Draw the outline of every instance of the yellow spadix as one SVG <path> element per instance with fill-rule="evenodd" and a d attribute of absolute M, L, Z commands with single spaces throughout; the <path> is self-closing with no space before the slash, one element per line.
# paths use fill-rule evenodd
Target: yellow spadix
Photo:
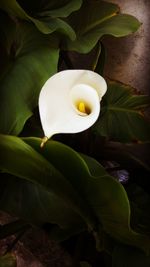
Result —
<path fill-rule="evenodd" d="M 41 147 L 52 135 L 59 133 L 75 133 L 80 132 L 85 130 L 91 126 L 95 123 L 99 115 L 100 111 L 100 102 L 107 89 L 106 83 L 103 77 L 92 71 L 86 70 L 66 70 L 57 73 L 48 79 L 41 90 L 39 98 L 39 109 L 41 121 L 45 137 L 42 140 Z"/>

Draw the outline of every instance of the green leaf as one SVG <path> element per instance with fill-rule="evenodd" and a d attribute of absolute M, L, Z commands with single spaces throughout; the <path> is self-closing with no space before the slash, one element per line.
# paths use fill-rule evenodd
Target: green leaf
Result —
<path fill-rule="evenodd" d="M 98 121 L 94 127 L 94 131 L 99 135 L 107 137 L 112 140 L 124 142 L 129 142 L 138 140 L 146 142 L 150 140 L 150 123 L 146 118 L 143 113 L 143 109 L 149 106 L 149 97 L 145 95 L 135 95 L 132 88 L 123 84 L 114 82 L 109 82 L 107 91 L 102 101 L 101 114 Z"/>
<path fill-rule="evenodd" d="M 64 205 L 69 205 L 70 208 L 79 215 L 88 226 L 89 230 L 93 233 L 98 244 L 101 234 L 100 235 L 102 229 L 109 235 L 123 243 L 139 247 L 148 253 L 150 249 L 150 241 L 148 237 L 142 234 L 137 233 L 132 230 L 130 226 L 130 207 L 126 192 L 120 183 L 107 174 L 103 167 L 96 161 L 84 155 L 81 156 L 73 150 L 65 145 L 54 141 L 49 141 L 43 149 L 40 148 L 40 144 L 41 140 L 38 138 L 24 138 L 24 142 L 19 138 L 11 136 L 5 136 L 1 135 L 0 142 L 1 161 L 0 166 L 3 172 L 12 174 L 12 175 L 30 182 L 37 186 L 41 186 L 45 190 L 55 196 L 57 196 Z M 8 191 L 13 195 L 12 191 L 14 179 L 12 180 L 9 189 L 6 193 L 5 200 L 9 195 Z M 33 199 L 33 208 L 38 203 Z M 46 204 L 41 197 L 42 201 L 42 208 Z M 2 184 L 6 182 L 7 186 L 7 181 L 2 178 Z M 22 185 L 22 191 L 28 189 Z M 33 192 L 33 187 L 31 187 L 31 192 Z M 53 208 L 53 206 L 55 202 L 51 202 Z M 24 201 L 28 203 L 27 208 L 30 202 Z M 73 226 L 73 230 L 75 233 L 75 229 Z M 60 207 L 61 203 L 57 206 Z M 78 226 L 77 231 L 80 229 Z"/>
<path fill-rule="evenodd" d="M 51 192 L 47 190 L 41 186 L 37 185 L 26 180 L 19 179 L 12 175 L 6 175 L 6 174 L 1 177 L 0 187 L 1 185 L 0 205 L 0 209 L 18 217 L 27 222 L 31 223 L 35 225 L 41 225 L 49 223 L 59 225 L 62 231 L 72 227 L 72 233 L 74 228 L 77 232 L 87 228 L 81 217 L 77 214 L 75 210 L 72 208 L 70 203 L 66 203 L 62 197 L 58 194 Z M 54 233 L 54 228 L 51 235 L 51 236 L 56 239 L 57 233 Z M 5 184 L 1 181 L 4 180 Z"/>
<path fill-rule="evenodd" d="M 15 256 L 9 253 L 5 255 L 0 257 L 0 267 L 17 267 L 17 264 Z"/>
<path fill-rule="evenodd" d="M 55 10 L 55 5 L 52 5 L 52 10 L 47 10 L 47 12 L 46 13 L 42 13 L 30 15 L 31 14 L 35 12 L 32 10 L 28 10 L 29 6 L 25 2 L 25 7 L 27 8 L 27 12 L 23 9 L 21 5 L 15 0 L 11 1 L 11 2 L 7 0 L 6 1 L 2 0 L 0 3 L 0 8 L 4 10 L 9 14 L 16 17 L 33 22 L 35 25 L 41 32 L 46 34 L 51 33 L 57 30 L 62 33 L 67 35 L 72 39 L 70 40 L 74 40 L 76 36 L 74 31 L 70 25 L 62 19 L 56 17 L 59 15 L 63 13 L 64 11 L 64 17 L 68 15 L 73 11 L 79 8 L 82 2 L 80 0 L 76 1 L 74 5 L 71 7 L 70 3 L 66 4 L 63 8 L 60 4 Z M 36 8 L 36 4 L 35 2 L 35 6 Z"/>
<path fill-rule="evenodd" d="M 140 23 L 137 19 L 132 16 L 124 14 L 118 14 L 119 10 L 118 6 L 114 4 L 101 1 L 85 1 L 79 11 L 72 13 L 67 20 L 74 29 L 76 33 L 77 37 L 75 41 L 65 40 L 64 47 L 68 50 L 74 50 L 81 53 L 88 53 L 96 44 L 101 37 L 105 35 L 111 35 L 117 37 L 122 37 L 130 34 L 136 31 L 140 27 Z"/>
<path fill-rule="evenodd" d="M 36 26 L 42 33 L 47 34 L 54 33 L 52 32 L 57 31 L 62 34 L 68 35 L 68 37 L 72 40 L 74 40 L 76 37 L 76 35 L 74 31 L 71 26 L 62 19 L 59 18 L 43 17 L 39 20 L 35 20 L 34 18 L 34 22 Z"/>
<path fill-rule="evenodd" d="M 88 183 L 86 190 L 88 193 L 88 199 L 99 220 L 102 225 L 105 232 L 114 238 L 125 244 L 129 244 L 140 248 L 149 253 L 150 249 L 150 239 L 145 235 L 143 235 L 137 232 L 133 231 L 130 225 L 130 206 L 128 198 L 126 192 L 121 184 L 112 177 L 108 175 L 102 166 L 95 160 L 85 155 L 82 155 L 85 161 L 88 166 L 91 173 L 91 178 Z"/>
<path fill-rule="evenodd" d="M 27 15 L 27 14 L 21 7 L 16 0 L 10 0 L 12 1 L 6 0 L 1 0 L 0 3 L 0 8 L 2 9 L 12 16 L 19 17 L 21 19 L 29 20 L 30 18 L 31 17 Z"/>
<path fill-rule="evenodd" d="M 6 187 L 6 194 L 4 197 L 5 191 L 1 195 L 2 199 L 4 195 L 3 206 L 7 205 L 7 197 L 8 199 L 8 209 L 12 199 L 12 205 L 14 204 L 16 211 L 21 212 L 22 208 L 18 205 L 23 205 L 24 211 L 23 209 L 22 214 L 28 215 L 32 218 L 32 211 L 38 220 L 42 220 L 41 214 L 37 212 L 36 206 L 38 203 L 39 207 L 39 212 L 42 211 L 42 216 L 47 216 L 49 222 L 55 223 L 51 214 L 47 214 L 48 209 L 52 212 L 56 219 L 59 224 L 59 218 L 64 218 L 65 222 L 68 220 L 75 220 L 72 218 L 65 218 L 65 207 L 72 210 L 80 216 L 85 221 L 91 228 L 94 223 L 94 218 L 91 217 L 90 209 L 87 205 L 84 198 L 81 197 L 71 184 L 66 178 L 61 171 L 56 169 L 52 162 L 49 161 L 36 151 L 29 145 L 24 142 L 18 137 L 1 135 L 0 138 L 0 168 L 3 172 L 8 173 L 23 180 L 20 183 L 18 179 L 18 186 L 16 178 L 9 178 L 8 189 L 7 188 L 7 182 L 4 186 L 4 190 Z M 29 193 L 28 200 L 25 200 L 27 195 L 25 190 L 26 188 Z M 16 201 L 15 195 L 17 194 L 20 201 Z M 26 185 L 24 181 L 32 183 L 35 187 L 26 183 Z M 63 210 L 64 214 L 58 214 Z M 38 143 L 40 146 L 40 139 L 38 139 Z M 5 181 L 2 176 L 2 183 Z M 12 186 L 15 193 L 12 192 Z M 72 149 L 69 156 L 71 157 Z M 21 190 L 22 194 L 18 195 Z M 59 151 L 61 155 L 61 147 Z M 58 160 L 58 164 L 62 163 Z M 52 148 L 55 149 L 55 144 Z M 79 173 L 81 177 L 80 171 L 79 167 Z M 47 202 L 49 204 L 46 208 Z M 9 197 L 9 192 L 11 193 Z M 9 208 L 13 208 L 13 206 Z"/>
<path fill-rule="evenodd" d="M 85 185 L 86 177 L 88 174 L 88 168 L 87 166 L 80 155 L 72 149 L 65 145 L 61 143 L 54 141 L 50 140 L 50 141 L 46 143 L 45 147 L 42 150 L 40 147 L 41 139 L 37 138 L 27 137 L 28 138 L 23 138 L 24 141 L 32 147 L 52 164 L 59 172 L 63 174 L 64 177 L 68 180 L 82 197 Z M 67 160 L 69 160 L 69 164 L 67 164 Z M 66 166 L 68 167 L 63 167 Z"/>
<path fill-rule="evenodd" d="M 105 169 L 96 161 L 93 159 L 84 155 L 79 156 L 77 153 L 67 146 L 57 142 L 52 141 L 48 142 L 42 150 L 40 148 L 40 139 L 36 138 L 25 138 L 24 141 L 31 145 L 36 150 L 41 152 L 43 156 L 55 166 L 66 178 L 72 185 L 75 190 L 87 203 L 87 207 L 93 211 L 93 217 L 97 216 L 96 217 L 99 223 L 99 229 L 102 226 L 105 232 L 121 242 L 134 245 L 146 251 L 150 251 L 150 241 L 148 237 L 135 232 L 131 229 L 130 224 L 130 207 L 128 198 L 126 193 L 122 185 L 106 173 Z"/>
<path fill-rule="evenodd" d="M 60 1 L 52 0 L 48 0 L 43 3 L 40 2 L 42 1 L 25 1 L 19 0 L 20 6 L 21 4 L 23 8 L 28 10 L 29 12 L 33 12 L 35 15 L 34 11 L 36 7 L 37 11 L 36 13 L 40 14 L 40 16 L 46 16 L 54 18 L 59 17 L 66 17 L 70 15 L 73 12 L 77 10 L 81 7 L 82 3 L 82 0 L 75 0 L 77 1 L 71 0 L 58 0 Z"/>
<path fill-rule="evenodd" d="M 130 267 L 134 266 L 139 267 L 149 267 L 150 265 L 150 257 L 146 256 L 145 254 L 138 250 L 132 247 L 122 246 L 117 246 L 114 250 L 112 259 L 113 267 L 121 267 L 119 266 L 126 267 Z"/>
<path fill-rule="evenodd" d="M 57 41 L 54 37 L 48 38 L 44 36 L 32 25 L 26 22 L 20 22 L 16 26 L 12 20 L 10 24 L 3 26 L 3 40 L 5 40 L 6 57 L 2 60 L 6 60 L 7 63 L 3 72 L 0 81 L 0 113 L 4 115 L 0 119 L 0 132 L 2 133 L 18 135 L 21 131 L 26 121 L 32 114 L 32 110 L 36 107 L 40 90 L 47 79 L 52 75 L 57 72 L 57 67 L 59 52 Z M 11 36 L 11 41 L 7 36 L 7 29 Z M 2 17 L 1 22 L 3 22 L 4 17 Z"/>

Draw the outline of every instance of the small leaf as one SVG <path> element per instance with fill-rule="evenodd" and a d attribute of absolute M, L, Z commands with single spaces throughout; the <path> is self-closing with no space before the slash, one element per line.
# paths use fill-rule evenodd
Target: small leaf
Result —
<path fill-rule="evenodd" d="M 5 255 L 0 257 L 0 267 L 17 267 L 17 264 L 15 256 L 9 253 Z"/>
<path fill-rule="evenodd" d="M 67 20 L 74 29 L 76 33 L 77 37 L 75 41 L 65 40 L 65 45 L 64 45 L 67 50 L 74 50 L 81 53 L 88 53 L 96 44 L 101 37 L 105 35 L 111 35 L 116 37 L 120 37 L 128 35 L 135 31 L 139 28 L 140 24 L 138 20 L 132 16 L 124 14 L 118 14 L 119 10 L 118 6 L 114 4 L 101 1 L 84 1 L 83 5 L 78 11 L 71 14 Z"/>
<path fill-rule="evenodd" d="M 21 22 L 16 25 L 12 21 L 3 27 L 3 37 L 6 55 L 4 59 L 5 70 L 3 71 L 0 82 L 1 82 L 0 93 L 0 113 L 4 115 L 0 119 L 0 132 L 2 133 L 18 135 L 21 131 L 26 121 L 32 114 L 32 110 L 36 107 L 40 90 L 45 81 L 53 74 L 57 71 L 57 65 L 59 54 L 58 44 L 56 39 L 51 36 L 50 39 L 44 36 L 32 25 L 26 22 Z M 4 15 L 0 19 L 1 22 L 6 21 Z M 10 34 L 10 38 L 6 37 L 8 32 Z M 6 59 L 7 65 L 5 62 Z"/>
<path fill-rule="evenodd" d="M 138 140 L 143 141 L 149 141 L 150 137 L 150 124 L 148 120 L 147 120 L 142 112 L 144 108 L 148 107 L 149 103 L 149 97 L 145 95 L 135 95 L 132 88 L 124 85 L 120 83 L 112 82 L 108 82 L 108 89 L 106 94 L 103 99 L 102 103 L 101 114 L 98 121 L 94 127 L 94 131 L 98 134 L 102 136 L 108 137 L 110 139 L 117 141 L 125 142 L 129 142 Z"/>

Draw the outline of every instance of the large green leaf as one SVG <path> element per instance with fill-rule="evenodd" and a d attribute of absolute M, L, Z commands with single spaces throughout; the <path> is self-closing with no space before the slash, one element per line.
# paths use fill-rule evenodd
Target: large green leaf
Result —
<path fill-rule="evenodd" d="M 36 26 L 41 32 L 45 34 L 49 34 L 57 30 L 58 32 L 69 36 L 71 40 L 74 40 L 76 37 L 76 35 L 74 31 L 69 24 L 64 21 L 63 19 L 57 18 L 45 17 L 41 17 L 41 19 L 39 20 L 31 19 L 35 21 L 34 22 Z"/>
<path fill-rule="evenodd" d="M 56 194 L 47 190 L 41 186 L 32 183 L 26 180 L 19 179 L 12 175 L 2 175 L 0 183 L 1 188 L 0 203 L 0 209 L 5 211 L 22 219 L 28 222 L 36 225 L 40 225 L 50 223 L 59 225 L 59 227 L 67 229 L 71 227 L 77 231 L 81 230 L 86 229 L 86 225 L 83 221 L 81 217 L 75 212 L 70 205 L 70 203 L 66 203 L 59 194 Z M 54 236 L 53 229 L 52 230 L 53 237 Z"/>
<path fill-rule="evenodd" d="M 86 204 L 85 200 L 79 196 L 79 195 L 59 170 L 58 170 L 49 162 L 45 158 L 24 142 L 18 137 L 1 135 L 0 140 L 0 168 L 3 172 L 12 174 L 12 175 L 22 179 L 22 183 L 18 181 L 18 187 L 17 184 L 17 180 L 14 178 L 9 178 L 8 191 L 6 182 L 6 192 L 3 193 L 3 188 L 1 188 L 2 193 L 5 194 L 6 204 L 7 206 L 7 197 L 10 191 L 10 197 L 8 197 L 9 204 L 12 196 L 12 204 L 16 205 L 18 211 L 21 212 L 21 208 L 19 206 L 23 200 L 27 197 L 29 197 L 29 203 L 27 199 L 27 207 L 25 208 L 25 204 L 26 202 L 22 204 L 25 209 L 24 212 L 25 216 L 28 214 L 32 216 L 31 212 L 36 208 L 36 203 L 38 203 L 40 212 L 43 208 L 43 213 L 45 213 L 50 209 L 53 213 L 56 219 L 57 216 L 65 219 L 63 215 L 59 215 L 60 211 L 65 213 L 65 211 L 59 210 L 55 211 L 55 200 L 56 202 L 56 208 L 61 207 L 68 207 L 81 216 L 84 221 L 91 227 L 94 223 L 94 219 L 92 219 L 89 207 Z M 21 202 L 15 203 L 16 199 L 14 194 L 12 192 L 12 185 L 16 193 L 19 190 L 21 190 L 23 196 L 19 196 L 19 191 L 17 195 Z M 32 183 L 39 187 L 30 187 L 27 183 L 25 186 L 24 180 Z M 27 208 L 30 204 L 30 200 L 34 202 L 31 205 L 32 210 L 28 211 Z M 29 196 L 25 196 L 24 188 L 28 190 Z M 44 206 L 51 201 L 51 205 L 46 208 Z M 5 181 L 1 175 L 2 185 Z M 51 222 L 55 223 L 52 216 Z M 51 215 L 47 215 L 46 218 L 50 218 Z M 42 220 L 39 213 L 39 220 Z M 42 201 L 41 206 L 40 205 L 40 200 Z M 42 191 L 43 188 L 46 191 Z M 73 220 L 70 217 L 69 220 Z M 36 199 L 34 200 L 34 195 Z M 37 212 L 35 210 L 35 215 Z M 14 182 L 14 187 L 13 184 L 13 180 Z M 44 192 L 47 191 L 48 193 Z"/>
<path fill-rule="evenodd" d="M 69 16 L 72 12 L 77 10 L 81 7 L 82 3 L 82 0 L 75 0 L 77 1 L 71 0 L 58 0 L 60 1 L 52 0 L 48 0 L 44 1 L 38 0 L 31 0 L 33 1 L 27 0 L 18 0 L 17 2 L 21 5 L 23 9 L 27 11 L 31 14 L 34 14 L 36 17 L 36 14 L 38 14 L 46 16 L 50 16 L 54 18 L 57 17 L 65 17 Z"/>
<path fill-rule="evenodd" d="M 5 57 L 3 58 L 4 64 L 4 69 L 1 75 L 0 84 L 0 113 L 4 115 L 0 119 L 0 133 L 7 133 L 16 135 L 19 134 L 23 127 L 26 120 L 32 115 L 32 111 L 37 104 L 40 90 L 46 80 L 52 75 L 57 72 L 57 65 L 59 54 L 57 40 L 51 36 L 50 39 L 43 35 L 32 25 L 26 22 L 22 22 L 16 25 L 12 21 L 6 24 L 5 21 L 8 19 L 3 16 L 0 19 L 2 26 L 4 21 L 2 36 L 3 36 L 3 47 L 5 47 Z"/>
<path fill-rule="evenodd" d="M 150 265 L 150 257 L 147 257 L 145 254 L 138 250 L 133 248 L 134 247 L 121 246 L 117 246 L 114 251 L 113 253 L 112 262 L 113 263 L 112 266 L 115 267 L 121 267 L 119 266 L 126 267 L 130 267 L 134 266 L 139 267 L 149 267 Z"/>
<path fill-rule="evenodd" d="M 36 5 L 31 5 L 32 9 L 34 6 L 34 9 L 30 10 L 30 4 L 26 2 L 24 4 L 21 0 L 17 2 L 16 0 L 11 1 L 5 0 L 7 1 L 3 0 L 0 3 L 0 8 L 4 10 L 9 14 L 16 17 L 33 22 L 35 25 L 41 32 L 46 34 L 51 33 L 57 30 L 62 33 L 67 35 L 73 40 L 74 40 L 76 36 L 74 31 L 70 25 L 62 19 L 60 18 L 64 11 L 64 17 L 68 15 L 73 11 L 77 9 L 81 6 L 81 0 L 75 1 L 75 4 L 71 6 L 71 3 L 63 3 L 64 1 L 58 5 L 52 5 L 48 6 L 45 12 L 42 12 L 38 14 L 34 14 L 34 10 L 35 10 L 36 10 L 37 2 L 33 3 Z M 20 3 L 27 8 L 27 13 L 18 2 L 22 2 Z M 52 10 L 50 9 L 48 8 L 52 8 Z M 59 15 L 58 17 L 56 16 Z"/>
<path fill-rule="evenodd" d="M 102 166 L 93 159 L 86 156 L 81 156 L 69 147 L 60 143 L 52 141 L 48 142 L 42 150 L 40 146 L 41 139 L 37 138 L 25 138 L 23 142 L 20 138 L 9 136 L 5 136 L 1 135 L 0 142 L 1 161 L 0 166 L 3 172 L 11 173 L 13 175 L 26 181 L 32 182 L 35 186 L 40 186 L 48 192 L 57 196 L 54 200 L 58 201 L 58 206 L 56 202 L 56 208 L 64 207 L 63 204 L 67 205 L 75 212 L 81 216 L 96 237 L 97 242 L 99 242 L 100 234 L 102 229 L 109 235 L 123 243 L 136 246 L 147 252 L 150 250 L 150 241 L 148 237 L 142 234 L 137 233 L 132 230 L 130 226 L 130 208 L 128 199 L 125 191 L 121 184 L 107 174 Z M 13 195 L 12 190 L 16 178 L 12 180 L 10 179 L 9 189 L 6 194 L 4 199 L 6 199 L 9 193 Z M 45 205 L 45 201 L 47 202 L 49 195 L 45 196 L 40 193 L 42 203 L 40 209 Z M 31 190 L 28 188 L 29 195 L 33 192 L 34 196 L 36 196 L 32 186 Z M 32 207 L 35 207 L 37 202 L 40 207 L 40 203 L 33 200 L 30 195 L 30 199 L 34 201 Z M 6 182 L 7 186 L 7 182 L 1 175 L 2 184 Z M 59 205 L 59 198 L 63 203 Z M 53 208 L 53 204 L 51 204 L 51 211 Z M 29 207 L 30 202 L 26 201 Z M 72 218 L 75 224 L 77 221 Z M 23 185 L 21 185 L 21 190 L 23 190 Z M 79 229 L 78 224 L 77 226 L 77 232 Z M 24 189 L 28 189 L 26 185 Z M 48 210 L 44 208 L 44 210 L 48 212 Z M 52 223 L 53 218 L 52 216 L 51 221 Z M 74 226 L 73 231 L 75 232 Z"/>
<path fill-rule="evenodd" d="M 48 142 L 42 150 L 40 148 L 40 139 L 36 138 L 25 138 L 24 141 L 26 142 L 39 152 L 59 170 L 67 179 L 72 185 L 78 194 L 85 199 L 88 207 L 92 208 L 94 214 L 99 222 L 99 228 L 103 227 L 104 231 L 116 239 L 124 243 L 131 244 L 140 248 L 146 251 L 150 251 L 150 240 L 144 235 L 139 234 L 133 231 L 130 226 L 130 207 L 127 195 L 122 185 L 106 173 L 105 169 L 95 160 L 84 155 L 82 157 L 70 148 L 60 143 L 52 141 Z"/>
<path fill-rule="evenodd" d="M 89 174 L 87 165 L 85 163 L 82 158 L 82 157 L 78 156 L 80 155 L 72 149 L 65 145 L 55 141 L 50 140 L 45 146 L 42 150 L 40 146 L 41 139 L 37 138 L 28 137 L 23 139 L 23 140 L 45 157 L 56 169 L 64 175 L 77 191 L 78 192 L 84 197 L 84 191 L 86 179 L 86 176 Z M 67 164 L 67 160 L 69 160 L 69 164 Z"/>
<path fill-rule="evenodd" d="M 17 264 L 15 256 L 12 254 L 8 253 L 5 255 L 0 257 L 0 267 L 17 267 Z"/>
<path fill-rule="evenodd" d="M 126 192 L 121 184 L 106 173 L 103 167 L 94 159 L 84 155 L 82 155 L 88 166 L 91 173 L 92 177 L 98 179 L 94 179 L 88 183 L 87 190 L 91 205 L 93 208 L 103 226 L 104 231 L 108 234 L 117 239 L 123 243 L 128 244 L 139 247 L 144 250 L 148 253 L 150 252 L 150 239 L 145 235 L 140 234 L 132 230 L 130 224 L 130 206 L 128 198 Z M 99 175 L 101 172 L 101 176 Z"/>
<path fill-rule="evenodd" d="M 120 83 L 113 82 L 109 82 L 107 91 L 102 101 L 101 114 L 98 121 L 94 127 L 95 132 L 102 136 L 108 137 L 109 139 L 124 142 L 128 142 L 140 140 L 141 141 L 150 141 L 150 123 L 145 117 L 142 111 L 149 105 L 149 97 L 145 95 L 135 95 L 132 88 L 124 85 Z"/>
<path fill-rule="evenodd" d="M 74 50 L 83 53 L 88 53 L 96 44 L 100 38 L 104 35 L 112 35 L 116 37 L 120 37 L 125 36 L 134 32 L 139 28 L 140 24 L 138 20 L 132 16 L 124 14 L 118 14 L 119 10 L 118 6 L 114 4 L 101 1 L 84 1 L 83 5 L 78 11 L 71 14 L 68 19 L 69 24 L 73 27 L 76 33 L 77 37 L 75 41 L 65 40 L 65 44 L 64 47 L 68 50 Z"/>

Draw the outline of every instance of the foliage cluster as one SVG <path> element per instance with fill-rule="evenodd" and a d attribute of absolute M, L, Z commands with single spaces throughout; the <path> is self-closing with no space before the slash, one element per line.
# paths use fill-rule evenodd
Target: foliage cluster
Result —
<path fill-rule="evenodd" d="M 22 231 L 28 225 L 34 225 L 44 228 L 44 224 L 48 225 L 48 235 L 52 240 L 63 241 L 74 235 L 79 235 L 86 231 L 95 239 L 96 248 L 99 252 L 104 251 L 112 256 L 112 263 L 113 267 L 121 266 L 122 260 L 125 266 L 150 266 L 150 238 L 150 218 L 148 212 L 149 190 L 146 186 L 149 168 L 146 150 L 149 148 L 150 126 L 143 110 L 148 106 L 149 96 L 137 94 L 130 86 L 108 80 L 108 90 L 102 101 L 101 114 L 96 124 L 89 130 L 81 134 L 63 136 L 59 136 L 54 140 L 50 140 L 44 148 L 40 149 L 40 139 L 42 132 L 37 107 L 39 93 L 46 80 L 55 73 L 64 67 L 70 66 L 70 51 L 86 54 L 95 49 L 96 53 L 90 68 L 102 74 L 105 58 L 104 47 L 101 40 L 106 35 L 111 35 L 117 37 L 123 37 L 136 31 L 140 25 L 139 21 L 131 15 L 121 14 L 117 5 L 103 1 L 81 0 L 38 1 L 12 0 L 0 0 L 0 51 L 1 55 L 0 70 L 0 168 L 1 172 L 0 187 L 0 209 L 20 219 L 15 222 L 0 227 L 0 238 Z M 15 266 L 15 259 L 9 254 L 0 258 L 1 266 Z M 121 184 L 120 180 L 124 167 L 131 177 L 125 186 Z M 85 259 L 79 259 L 81 266 L 90 266 Z"/>

